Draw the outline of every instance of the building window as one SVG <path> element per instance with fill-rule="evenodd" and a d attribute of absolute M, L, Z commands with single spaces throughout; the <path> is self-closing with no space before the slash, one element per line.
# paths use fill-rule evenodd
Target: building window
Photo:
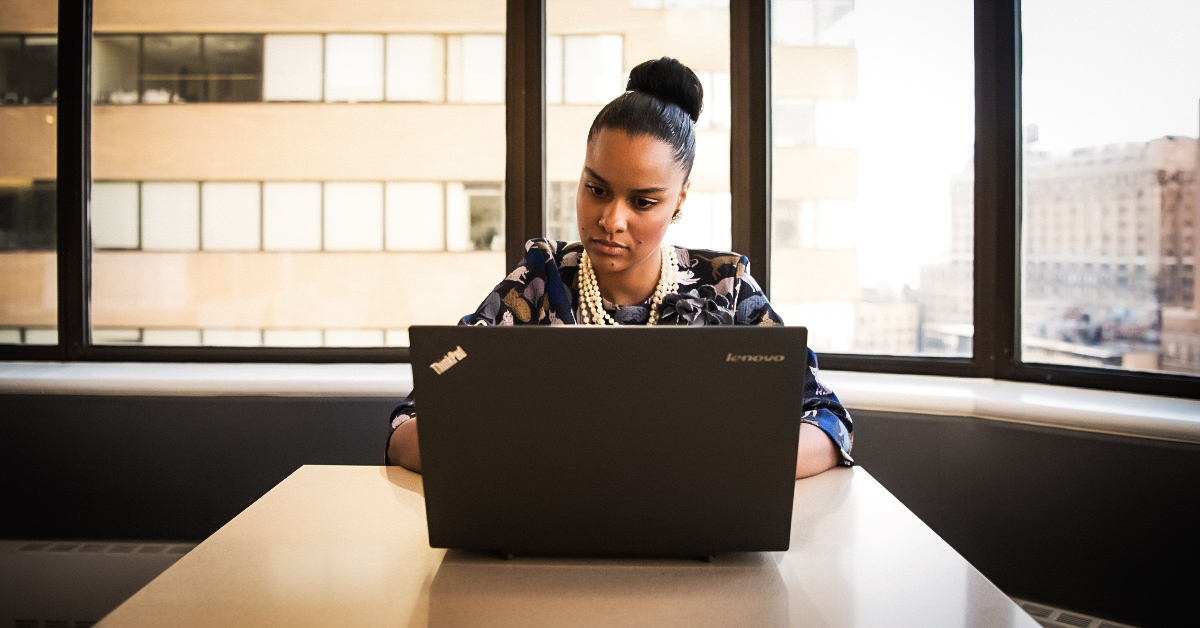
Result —
<path fill-rule="evenodd" d="M 0 181 L 0 251 L 54 251 L 56 242 L 56 187 L 54 181 Z"/>
<path fill-rule="evenodd" d="M 57 99 L 56 79 L 57 75 L 57 37 L 40 35 L 0 35 L 0 105 L 53 105 Z"/>
<path fill-rule="evenodd" d="M 96 104 L 160 104 L 206 102 L 250 102 L 262 100 L 263 40 L 262 35 L 224 34 L 152 35 L 113 35 L 96 35 L 93 48 L 93 97 Z"/>
<path fill-rule="evenodd" d="M 817 46 L 834 47 L 855 47 L 855 0 L 774 0 L 772 4 L 772 27 L 773 43 L 777 45 L 805 47 Z"/>
<path fill-rule="evenodd" d="M 445 37 L 428 34 L 392 34 L 387 36 L 386 45 L 386 98 L 390 101 L 439 102 L 445 100 Z"/>
<path fill-rule="evenodd" d="M 264 39 L 264 99 L 268 101 L 318 101 L 323 99 L 323 75 L 324 41 L 320 34 L 269 34 Z"/>
<path fill-rule="evenodd" d="M 325 87 L 324 100 L 330 102 L 382 101 L 384 93 L 384 37 L 380 35 L 360 34 L 330 34 L 325 37 Z"/>
<path fill-rule="evenodd" d="M 547 37 L 547 61 L 546 84 L 548 104 L 605 104 L 624 91 L 623 50 L 623 38 L 619 35 L 567 35 Z"/>

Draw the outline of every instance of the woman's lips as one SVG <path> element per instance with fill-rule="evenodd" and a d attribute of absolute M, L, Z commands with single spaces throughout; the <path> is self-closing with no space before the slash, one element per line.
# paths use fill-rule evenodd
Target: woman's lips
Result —
<path fill-rule="evenodd" d="M 592 238 L 592 242 L 597 252 L 606 255 L 614 256 L 622 254 L 627 247 L 614 241 L 602 239 L 598 239 Z"/>

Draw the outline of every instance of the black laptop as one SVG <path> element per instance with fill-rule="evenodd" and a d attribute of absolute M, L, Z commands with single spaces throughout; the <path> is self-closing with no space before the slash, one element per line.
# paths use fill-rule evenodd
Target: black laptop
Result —
<path fill-rule="evenodd" d="M 410 333 L 429 537 L 432 547 L 490 550 L 509 555 L 611 556 L 706 556 L 735 551 L 783 551 L 789 547 L 796 455 L 806 369 L 806 329 L 799 327 L 636 327 L 620 328 L 521 326 L 505 327 L 413 326 Z"/>

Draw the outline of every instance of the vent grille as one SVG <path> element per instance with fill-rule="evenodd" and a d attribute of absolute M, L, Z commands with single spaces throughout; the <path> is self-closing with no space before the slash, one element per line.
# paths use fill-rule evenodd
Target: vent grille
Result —
<path fill-rule="evenodd" d="M 181 556 L 191 551 L 196 545 L 191 544 L 171 544 L 155 543 L 149 544 L 125 543 L 66 542 L 29 542 L 21 545 L 17 548 L 18 552 L 76 553 L 103 554 L 169 555 L 176 556 Z M 45 628 L 39 623 L 39 628 Z M 40 622 L 43 620 L 30 620 Z"/>
<path fill-rule="evenodd" d="M 28 619 L 15 619 L 13 625 L 14 628 L 92 628 L 96 623 L 96 621 L 86 620 L 73 620 L 50 619 L 46 620 Z"/>
<path fill-rule="evenodd" d="M 1065 612 L 1060 612 L 1055 619 L 1056 622 L 1079 628 L 1089 628 L 1094 621 L 1090 618 L 1081 616 Z"/>
<path fill-rule="evenodd" d="M 1032 616 L 1040 618 L 1049 618 L 1053 611 L 1052 609 L 1039 606 L 1030 603 L 1026 603 L 1021 607 Z"/>
<path fill-rule="evenodd" d="M 1104 620 L 1079 613 L 1072 612 L 1042 604 L 1037 604 L 1014 598 L 1013 600 L 1042 626 L 1046 628 L 1135 628 L 1129 625 Z"/>

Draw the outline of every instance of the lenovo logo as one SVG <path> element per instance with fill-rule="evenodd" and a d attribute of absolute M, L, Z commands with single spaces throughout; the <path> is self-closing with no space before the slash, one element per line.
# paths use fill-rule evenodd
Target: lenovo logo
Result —
<path fill-rule="evenodd" d="M 737 355 L 729 353 L 726 358 L 726 362 L 781 362 L 785 360 L 785 355 Z"/>
<path fill-rule="evenodd" d="M 455 350 L 449 352 L 440 360 L 430 365 L 430 368 L 440 375 L 456 364 L 468 355 L 459 345 Z"/>

